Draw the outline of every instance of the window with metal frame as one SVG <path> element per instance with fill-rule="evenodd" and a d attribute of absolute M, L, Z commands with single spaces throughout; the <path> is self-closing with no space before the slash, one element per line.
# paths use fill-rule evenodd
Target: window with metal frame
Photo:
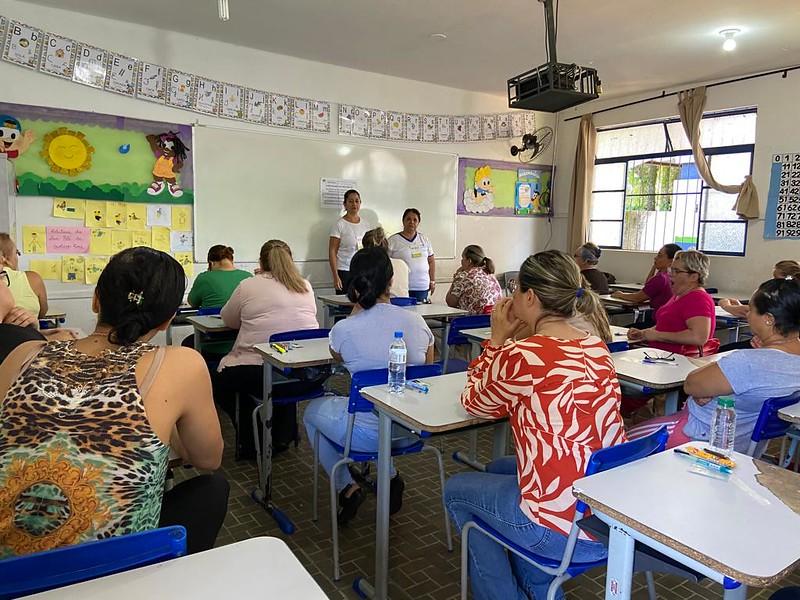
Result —
<path fill-rule="evenodd" d="M 640 251 L 656 251 L 666 243 L 676 243 L 685 248 L 696 248 L 708 254 L 744 256 L 748 224 L 733 211 L 736 195 L 717 192 L 705 184 L 696 169 L 688 140 L 678 118 L 628 126 L 599 130 L 591 204 L 589 239 L 601 247 Z M 751 108 L 705 115 L 701 123 L 701 139 L 713 175 L 721 184 L 739 184 L 752 170 L 755 135 L 756 111 Z"/>

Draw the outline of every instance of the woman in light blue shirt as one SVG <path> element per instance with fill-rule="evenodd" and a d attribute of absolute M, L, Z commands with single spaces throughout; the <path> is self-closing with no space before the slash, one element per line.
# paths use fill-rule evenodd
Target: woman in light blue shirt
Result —
<path fill-rule="evenodd" d="M 396 331 L 402 331 L 407 350 L 407 364 L 416 365 L 433 362 L 433 336 L 422 316 L 391 304 L 389 292 L 394 272 L 389 257 L 384 248 L 374 247 L 357 251 L 350 263 L 350 283 L 347 297 L 357 305 L 353 315 L 337 323 L 330 332 L 330 350 L 333 357 L 342 362 L 351 374 L 366 370 L 386 368 L 388 364 L 388 352 Z M 344 447 L 348 416 L 348 398 L 344 396 L 329 396 L 311 401 L 304 414 L 304 423 L 312 446 L 317 432 Z M 339 498 L 339 523 L 345 524 L 354 517 L 358 508 L 365 498 L 364 492 L 352 478 L 347 468 L 339 468 L 336 473 L 335 483 Z M 352 450 L 366 452 L 376 452 L 378 447 L 378 419 L 372 413 L 357 413 L 352 434 Z M 343 457 L 326 439 L 321 438 L 319 453 L 321 463 L 330 476 L 333 465 Z M 393 468 L 390 495 L 390 514 L 398 511 L 402 503 L 403 481 Z"/>
<path fill-rule="evenodd" d="M 718 396 L 734 396 L 736 415 L 735 451 L 746 452 L 758 416 L 765 400 L 788 396 L 800 390 L 800 281 L 789 277 L 784 279 L 772 279 L 761 284 L 750 300 L 747 319 L 757 348 L 736 350 L 692 372 L 685 381 L 684 391 L 691 396 L 683 410 L 676 414 L 651 420 L 633 428 L 628 433 L 629 440 L 641 437 L 666 424 L 670 433 L 669 448 L 694 440 L 707 441 L 710 436 L 711 425 Z"/>

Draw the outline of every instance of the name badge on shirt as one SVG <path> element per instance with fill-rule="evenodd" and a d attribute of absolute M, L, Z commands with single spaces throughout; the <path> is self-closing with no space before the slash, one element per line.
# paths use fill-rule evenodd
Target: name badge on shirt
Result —
<path fill-rule="evenodd" d="M 411 253 L 411 258 L 414 259 L 418 259 L 423 257 L 422 252 L 418 251 Z"/>

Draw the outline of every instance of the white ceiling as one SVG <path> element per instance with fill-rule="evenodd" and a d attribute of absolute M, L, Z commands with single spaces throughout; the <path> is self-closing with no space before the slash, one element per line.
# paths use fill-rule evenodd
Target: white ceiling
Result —
<path fill-rule="evenodd" d="M 217 18 L 217 0 L 27 0 L 33 3 L 143 24 L 283 54 L 370 71 L 505 96 L 505 79 L 545 62 L 543 5 L 534 0 L 229 0 L 231 20 L 223 24 Z M 607 96 L 735 75 L 800 63 L 800 0 L 560 0 L 558 54 L 559 60 L 597 67 Z M 723 53 L 718 30 L 730 25 L 742 28 L 736 52 Z M 430 33 L 446 32 L 447 41 L 433 41 Z"/>

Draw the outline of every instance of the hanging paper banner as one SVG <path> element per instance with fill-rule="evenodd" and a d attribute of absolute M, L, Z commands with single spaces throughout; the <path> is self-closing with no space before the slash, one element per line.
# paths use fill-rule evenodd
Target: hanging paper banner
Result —
<path fill-rule="evenodd" d="M 166 81 L 167 69 L 162 66 L 145 62 L 141 62 L 136 97 L 146 100 L 154 102 L 164 103 L 166 99 Z"/>
<path fill-rule="evenodd" d="M 179 71 L 170 69 L 168 73 L 167 90 L 166 103 L 179 108 L 184 108 L 189 109 L 192 105 L 192 95 L 194 75 Z"/>
<path fill-rule="evenodd" d="M 506 138 L 510 137 L 510 129 L 509 114 L 504 113 L 497 115 L 497 125 L 496 134 L 498 138 Z"/>
<path fill-rule="evenodd" d="M 386 138 L 386 115 L 385 111 L 377 109 L 371 109 L 370 122 L 370 136 L 374 138 L 381 139 Z"/>
<path fill-rule="evenodd" d="M 510 118 L 511 128 L 511 133 L 512 137 L 516 138 L 520 137 L 524 134 L 525 124 L 525 119 L 523 113 L 512 113 Z"/>
<path fill-rule="evenodd" d="M 313 129 L 314 131 L 327 133 L 330 132 L 330 105 L 328 102 L 315 100 L 313 103 Z"/>
<path fill-rule="evenodd" d="M 45 36 L 44 47 L 41 56 L 40 64 L 39 68 L 41 72 L 61 78 L 71 79 L 73 75 L 77 48 L 77 44 L 74 40 L 48 32 Z"/>
<path fill-rule="evenodd" d="M 453 117 L 453 142 L 463 142 L 467 141 L 467 128 L 466 117 L 461 116 Z"/>
<path fill-rule="evenodd" d="M 411 141 L 421 141 L 421 116 L 416 114 L 405 114 L 406 136 L 406 140 Z"/>
<path fill-rule="evenodd" d="M 220 83 L 217 81 L 200 77 L 195 77 L 196 87 L 194 102 L 194 110 L 204 113 L 214 115 L 218 114 Z"/>
<path fill-rule="evenodd" d="M 222 94 L 220 115 L 230 119 L 243 119 L 244 91 L 242 87 L 226 83 L 222 83 Z"/>
<path fill-rule="evenodd" d="M 353 125 L 353 112 L 355 108 L 354 106 L 341 104 L 339 110 L 338 131 L 339 135 L 344 135 L 348 136 L 352 135 Z"/>
<path fill-rule="evenodd" d="M 422 142 L 435 142 L 437 133 L 436 128 L 436 117 L 433 115 L 424 115 L 422 119 Z"/>
<path fill-rule="evenodd" d="M 469 141 L 477 141 L 481 140 L 482 127 L 481 126 L 481 117 L 478 115 L 472 115 L 468 117 L 468 121 L 467 125 L 468 129 L 468 137 Z"/>
<path fill-rule="evenodd" d="M 13 20 L 9 22 L 2 59 L 33 70 L 37 67 L 42 43 L 43 31 L 32 27 L 20 22 Z"/>
<path fill-rule="evenodd" d="M 106 66 L 107 53 L 105 50 L 86 44 L 80 43 L 78 48 L 72 80 L 78 83 L 97 88 L 102 89 L 105 84 L 107 64 Z"/>
<path fill-rule="evenodd" d="M 437 130 L 437 140 L 440 142 L 449 142 L 452 138 L 452 124 L 451 117 L 447 116 L 436 116 Z"/>
<path fill-rule="evenodd" d="M 290 125 L 290 104 L 289 97 L 281 95 L 271 94 L 269 96 L 269 124 L 278 127 L 286 127 Z"/>
<path fill-rule="evenodd" d="M 128 96 L 134 96 L 136 89 L 136 79 L 138 70 L 138 60 L 119 54 L 111 53 L 108 60 L 108 66 L 105 83 L 105 90 Z"/>
<path fill-rule="evenodd" d="M 403 113 L 395 112 L 387 112 L 388 138 L 392 140 L 400 140 L 404 139 L 405 128 L 404 125 L 404 118 Z"/>
<path fill-rule="evenodd" d="M 294 98 L 292 101 L 293 106 L 292 117 L 292 127 L 296 129 L 306 130 L 310 128 L 311 124 L 311 101 L 306 99 Z"/>
<path fill-rule="evenodd" d="M 252 89 L 248 89 L 246 95 L 245 117 L 248 121 L 261 124 L 266 122 L 267 114 L 267 107 L 268 93 L 261 91 Z"/>

